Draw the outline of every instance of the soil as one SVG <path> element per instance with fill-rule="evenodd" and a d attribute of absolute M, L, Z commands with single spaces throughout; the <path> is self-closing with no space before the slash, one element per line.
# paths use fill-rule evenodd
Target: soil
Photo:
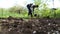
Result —
<path fill-rule="evenodd" d="M 45 18 L 32 18 L 28 19 L 18 18 L 14 18 L 10 17 L 12 18 L 8 17 L 10 18 L 0 18 L 0 34 L 48 34 L 49 31 L 50 33 L 50 34 L 54 32 L 58 31 L 59 33 L 60 34 L 60 19 L 56 18 L 58 19 L 50 18 L 51 19 Z"/>

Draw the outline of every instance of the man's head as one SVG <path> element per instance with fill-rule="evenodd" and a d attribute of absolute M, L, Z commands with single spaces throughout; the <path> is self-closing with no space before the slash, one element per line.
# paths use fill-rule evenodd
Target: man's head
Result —
<path fill-rule="evenodd" d="M 33 10 L 33 12 L 35 8 L 38 8 L 38 5 L 34 5 L 32 6 Z"/>

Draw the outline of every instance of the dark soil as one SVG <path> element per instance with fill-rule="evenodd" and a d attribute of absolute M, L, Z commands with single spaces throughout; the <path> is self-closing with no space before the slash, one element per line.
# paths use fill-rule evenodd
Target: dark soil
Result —
<path fill-rule="evenodd" d="M 51 34 L 57 31 L 59 32 L 59 34 L 60 34 L 60 23 L 60 19 L 55 19 L 51 18 L 53 19 L 41 18 L 34 18 L 26 19 L 18 18 L 20 19 L 14 18 L 10 17 L 12 18 L 6 18 L 0 19 L 0 27 L 1 31 L 0 29 L 0 34 L 48 34 L 49 31 L 50 33 Z"/>

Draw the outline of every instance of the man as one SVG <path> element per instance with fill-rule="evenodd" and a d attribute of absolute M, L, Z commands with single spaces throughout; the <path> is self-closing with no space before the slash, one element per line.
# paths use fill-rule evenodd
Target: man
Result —
<path fill-rule="evenodd" d="M 28 15 L 31 15 L 32 18 L 32 15 L 33 17 L 32 12 L 35 13 L 33 12 L 36 7 L 38 7 L 38 5 L 34 5 L 31 3 L 27 5 L 28 11 Z"/>
<path fill-rule="evenodd" d="M 31 7 L 33 4 L 32 3 L 27 5 L 28 11 L 28 15 L 31 15 L 32 18 L 32 11 Z"/>

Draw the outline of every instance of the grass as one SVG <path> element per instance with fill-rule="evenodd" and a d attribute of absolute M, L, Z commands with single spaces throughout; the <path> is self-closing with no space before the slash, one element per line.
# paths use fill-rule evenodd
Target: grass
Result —
<path fill-rule="evenodd" d="M 15 17 L 28 17 L 27 13 L 25 14 L 19 14 L 14 12 L 13 14 L 13 12 L 5 11 L 0 11 L 0 17 L 2 18 L 6 18 L 10 16 Z"/>
<path fill-rule="evenodd" d="M 27 11 L 24 11 L 20 13 L 20 14 L 12 11 L 11 13 L 9 10 L 2 9 L 4 10 L 0 9 L 0 18 L 6 18 L 10 16 L 18 18 L 32 18 L 29 16 L 28 15 Z M 40 10 L 35 10 L 34 14 L 38 14 L 40 18 L 43 17 L 49 16 L 50 18 L 54 18 L 54 12 L 56 13 L 56 17 L 55 15 L 56 18 L 60 18 L 60 9 L 58 9 L 54 11 L 53 12 L 49 9 L 45 9 L 47 10 L 42 10 L 38 11 Z"/>

